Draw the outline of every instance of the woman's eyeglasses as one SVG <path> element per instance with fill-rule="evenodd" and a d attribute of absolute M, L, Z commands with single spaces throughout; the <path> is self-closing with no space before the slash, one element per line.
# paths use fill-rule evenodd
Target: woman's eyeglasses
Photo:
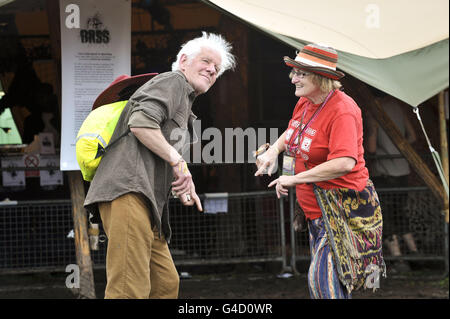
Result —
<path fill-rule="evenodd" d="M 310 75 L 312 73 L 305 72 L 294 68 L 294 70 L 293 68 L 289 74 L 289 78 L 291 79 L 295 77 L 302 79 Z"/>

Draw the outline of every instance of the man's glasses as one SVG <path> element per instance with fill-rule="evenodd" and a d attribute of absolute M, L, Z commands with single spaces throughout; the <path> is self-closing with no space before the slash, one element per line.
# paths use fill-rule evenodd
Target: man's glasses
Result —
<path fill-rule="evenodd" d="M 295 77 L 302 79 L 310 75 L 311 75 L 311 73 L 305 72 L 298 69 L 293 68 L 289 74 L 289 78 L 292 79 Z"/>

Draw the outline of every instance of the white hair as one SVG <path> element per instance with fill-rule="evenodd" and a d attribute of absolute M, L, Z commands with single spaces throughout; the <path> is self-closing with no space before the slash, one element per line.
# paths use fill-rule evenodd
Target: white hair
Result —
<path fill-rule="evenodd" d="M 234 55 L 231 52 L 232 46 L 222 36 L 212 33 L 207 33 L 202 30 L 202 36 L 191 40 L 185 43 L 181 46 L 182 48 L 177 55 L 177 59 L 172 65 L 172 71 L 180 70 L 180 60 L 182 55 L 185 54 L 190 62 L 199 53 L 203 47 L 209 48 L 219 53 L 221 57 L 221 64 L 217 76 L 218 77 L 223 74 L 226 70 L 235 68 L 236 63 Z"/>

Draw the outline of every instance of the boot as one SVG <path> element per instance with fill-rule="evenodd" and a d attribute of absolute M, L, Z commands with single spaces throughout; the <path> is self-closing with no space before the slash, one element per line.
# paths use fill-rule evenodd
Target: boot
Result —
<path fill-rule="evenodd" d="M 407 233 L 402 235 L 403 239 L 405 242 L 407 246 L 410 253 L 414 254 L 418 254 L 418 250 L 413 236 L 412 233 Z"/>
<path fill-rule="evenodd" d="M 396 257 L 401 256 L 401 252 L 399 243 L 398 238 L 398 236 L 394 234 L 391 238 L 392 238 L 391 240 L 387 239 L 386 238 L 385 243 L 387 246 L 391 255 Z"/>
<path fill-rule="evenodd" d="M 397 257 L 401 256 L 400 244 L 399 243 L 398 236 L 394 234 L 393 236 L 392 234 L 392 240 L 387 239 L 386 238 L 385 243 L 387 246 L 391 255 Z M 409 264 L 402 260 L 398 260 L 393 262 L 391 270 L 395 273 L 402 273 L 411 271 Z"/>

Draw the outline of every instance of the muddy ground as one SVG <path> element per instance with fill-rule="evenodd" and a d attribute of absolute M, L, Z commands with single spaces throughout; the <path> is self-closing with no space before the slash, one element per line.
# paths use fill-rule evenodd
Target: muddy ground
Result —
<path fill-rule="evenodd" d="M 187 273 L 189 278 L 181 278 L 179 298 L 186 299 L 309 299 L 306 277 L 307 265 L 298 265 L 299 274 L 288 278 L 279 278 L 281 268 L 279 264 L 245 264 L 243 265 L 228 265 L 203 267 L 178 267 L 179 272 Z M 449 299 L 448 275 L 441 263 L 434 265 L 422 265 L 404 273 L 395 272 L 388 266 L 388 278 L 381 278 L 380 289 L 375 292 L 367 290 L 358 291 L 353 293 L 353 299 Z M 73 299 L 79 297 L 65 286 L 67 273 L 63 271 L 56 271 L 14 274 L 5 274 L 0 272 L 0 299 Z M 97 299 L 103 298 L 106 281 L 104 269 L 95 269 L 94 273 L 96 294 Z"/>

